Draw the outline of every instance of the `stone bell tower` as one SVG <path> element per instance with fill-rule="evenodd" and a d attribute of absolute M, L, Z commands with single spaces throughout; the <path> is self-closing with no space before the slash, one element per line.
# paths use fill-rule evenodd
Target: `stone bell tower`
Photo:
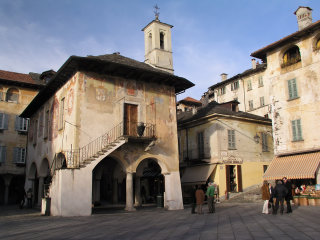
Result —
<path fill-rule="evenodd" d="M 147 26 L 142 29 L 144 33 L 145 49 L 145 62 L 157 68 L 168 72 L 172 74 L 174 73 L 173 66 L 172 56 L 171 33 L 171 28 L 174 26 L 161 22 L 159 19 L 159 13 L 158 11 L 159 7 L 155 6 L 156 11 L 155 12 L 155 20 L 151 21 Z"/>

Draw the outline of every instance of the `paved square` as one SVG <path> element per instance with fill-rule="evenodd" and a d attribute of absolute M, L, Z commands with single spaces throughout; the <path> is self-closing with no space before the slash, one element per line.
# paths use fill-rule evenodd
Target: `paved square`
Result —
<path fill-rule="evenodd" d="M 265 215 L 261 213 L 262 207 L 262 203 L 222 203 L 216 205 L 216 213 L 212 215 L 207 213 L 207 206 L 204 206 L 205 214 L 201 215 L 190 213 L 190 207 L 180 211 L 167 211 L 155 208 L 142 209 L 135 212 L 128 212 L 120 211 L 116 213 L 104 213 L 98 214 L 88 217 L 54 217 L 42 216 L 33 210 L 25 210 L 0 208 L 0 240 L 9 239 L 15 240 L 20 239 L 117 239 L 125 240 L 128 239 L 150 239 L 154 240 L 167 239 L 188 239 L 192 240 L 199 239 L 297 239 L 320 239 L 320 206 L 315 206 L 293 207 L 293 214 L 275 215 Z"/>

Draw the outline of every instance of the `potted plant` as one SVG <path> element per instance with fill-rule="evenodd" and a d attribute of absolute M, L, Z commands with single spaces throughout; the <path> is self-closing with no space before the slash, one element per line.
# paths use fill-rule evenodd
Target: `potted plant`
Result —
<path fill-rule="evenodd" d="M 145 124 L 143 122 L 139 122 L 137 128 L 137 132 L 139 137 L 143 136 L 145 128 Z"/>

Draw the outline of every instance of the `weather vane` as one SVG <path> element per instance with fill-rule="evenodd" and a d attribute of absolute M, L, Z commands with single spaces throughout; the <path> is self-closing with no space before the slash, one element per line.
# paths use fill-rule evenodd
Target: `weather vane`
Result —
<path fill-rule="evenodd" d="M 155 16 L 156 20 L 159 20 L 159 14 L 160 14 L 158 10 L 160 9 L 157 5 L 157 3 L 154 7 L 155 10 L 154 11 Z"/>

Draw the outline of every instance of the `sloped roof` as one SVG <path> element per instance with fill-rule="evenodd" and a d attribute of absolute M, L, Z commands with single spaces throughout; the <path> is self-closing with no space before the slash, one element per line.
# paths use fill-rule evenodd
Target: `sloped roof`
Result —
<path fill-rule="evenodd" d="M 275 49 L 283 46 L 292 42 L 294 42 L 307 36 L 311 34 L 316 30 L 320 29 L 320 20 L 313 23 L 301 30 L 287 36 L 256 51 L 252 53 L 251 54 L 252 57 L 255 57 L 261 59 L 265 59 L 266 57 L 267 52 L 269 52 Z"/>
<path fill-rule="evenodd" d="M 264 71 L 266 69 L 267 65 L 266 63 L 261 63 L 263 64 L 257 64 L 255 69 L 248 69 L 241 73 L 231 77 L 232 78 L 228 78 L 228 79 L 213 85 L 208 88 L 210 89 L 214 89 L 221 86 L 228 84 L 231 82 L 232 82 L 237 79 L 250 75 L 256 73 Z"/>
<path fill-rule="evenodd" d="M 39 93 L 27 107 L 21 115 L 23 117 L 29 117 L 63 86 L 68 81 L 72 75 L 78 71 L 94 72 L 100 74 L 108 74 L 108 75 L 121 77 L 129 79 L 133 79 L 138 81 L 151 82 L 172 86 L 175 88 L 175 92 L 178 93 L 193 86 L 193 83 L 186 79 L 155 68 L 145 63 L 141 62 L 116 54 L 109 54 L 105 55 L 81 57 L 77 56 L 70 56 L 48 83 L 45 88 L 41 91 Z"/>
<path fill-rule="evenodd" d="M 22 85 L 26 87 L 30 87 L 37 88 L 42 87 L 43 83 L 39 80 L 39 74 L 33 73 L 25 74 L 21 73 L 13 72 L 8 71 L 0 70 L 0 82 L 5 83 L 11 85 L 17 85 L 21 86 Z"/>
<path fill-rule="evenodd" d="M 240 118 L 250 120 L 257 121 L 261 121 L 267 124 L 271 124 L 271 119 L 269 119 L 256 115 L 245 112 L 239 111 L 236 112 L 229 109 L 214 101 L 203 107 L 199 109 L 198 109 L 197 113 L 193 114 L 192 112 L 182 112 L 177 114 L 177 118 L 178 124 L 179 125 L 198 120 L 207 117 L 211 115 L 222 116 L 220 115 L 228 116 L 236 118 Z"/>
<path fill-rule="evenodd" d="M 195 99 L 190 97 L 187 97 L 177 102 L 180 103 L 191 104 L 195 105 L 200 106 L 202 105 L 201 101 L 199 101 Z"/>

